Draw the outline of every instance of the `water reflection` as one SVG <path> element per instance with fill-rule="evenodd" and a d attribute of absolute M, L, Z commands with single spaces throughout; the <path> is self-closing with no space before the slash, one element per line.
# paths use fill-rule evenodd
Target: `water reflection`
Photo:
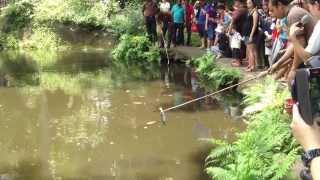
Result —
<path fill-rule="evenodd" d="M 105 52 L 90 52 L 86 55 L 82 52 L 73 51 L 66 53 L 58 53 L 47 63 L 39 63 L 38 56 L 30 56 L 30 54 L 1 54 L 0 75 L 0 160 L 0 178 L 17 179 L 123 179 L 127 180 L 172 179 L 182 180 L 207 179 L 203 171 L 204 154 L 208 151 L 206 145 L 199 143 L 197 139 L 212 137 L 232 139 L 232 135 L 238 130 L 243 128 L 243 123 L 232 121 L 226 117 L 216 101 L 209 98 L 173 112 L 168 113 L 169 123 L 166 127 L 156 122 L 160 119 L 158 110 L 159 106 L 168 107 L 204 95 L 206 91 L 199 87 L 196 74 L 193 69 L 178 65 L 174 65 L 170 67 L 155 64 L 149 67 L 132 67 L 128 68 L 120 64 L 110 64 Z"/>
<path fill-rule="evenodd" d="M 164 84 L 162 95 L 167 96 L 173 96 L 173 102 L 168 104 L 161 104 L 162 107 L 166 108 L 178 105 L 191 100 L 199 98 L 207 94 L 206 90 L 199 86 L 198 78 L 194 68 L 189 67 L 182 65 L 174 64 L 169 67 L 164 65 L 161 68 L 161 79 L 163 80 Z M 204 99 L 203 99 L 190 104 L 176 110 L 177 111 L 191 111 L 189 112 L 198 111 L 203 111 L 215 109 L 219 108 L 218 102 L 213 98 L 209 97 Z"/>

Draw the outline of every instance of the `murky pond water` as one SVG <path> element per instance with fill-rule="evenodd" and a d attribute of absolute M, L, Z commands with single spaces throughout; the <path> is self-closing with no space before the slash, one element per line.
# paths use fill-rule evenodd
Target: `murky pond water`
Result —
<path fill-rule="evenodd" d="M 208 178 L 203 171 L 204 158 L 208 151 L 208 145 L 199 139 L 214 137 L 229 140 L 245 126 L 242 122 L 233 120 L 226 115 L 228 108 L 223 108 L 210 98 L 178 110 L 167 113 L 167 125 L 163 126 L 159 121 L 160 115 L 158 110 L 160 106 L 166 108 L 200 96 L 206 93 L 198 85 L 196 75 L 192 69 L 177 65 L 157 67 L 131 67 L 129 70 L 120 65 L 110 65 L 108 58 L 108 53 L 100 50 L 94 51 L 87 51 L 74 50 L 67 53 L 60 53 L 53 57 L 59 60 L 50 61 L 51 56 L 47 57 L 48 63 L 39 63 L 33 59 L 40 56 L 16 53 L 0 53 L 0 177 L 12 179 L 70 179 L 74 180 L 87 179 L 98 180 L 102 179 L 125 180 L 204 180 Z"/>

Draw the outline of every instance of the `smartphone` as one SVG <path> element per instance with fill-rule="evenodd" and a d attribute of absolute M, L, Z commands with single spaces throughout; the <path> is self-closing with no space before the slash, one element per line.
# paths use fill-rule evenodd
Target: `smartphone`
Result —
<path fill-rule="evenodd" d="M 296 74 L 295 79 L 292 84 L 291 90 L 292 96 L 295 101 L 299 103 L 299 110 L 302 117 L 307 124 L 312 125 L 313 125 L 315 121 L 320 122 L 320 68 L 308 68 L 304 69 L 301 69 L 297 70 Z"/>
<path fill-rule="evenodd" d="M 310 69 L 310 89 L 310 95 L 311 109 L 313 121 L 315 121 L 320 122 L 320 68 L 316 68 L 318 69 Z"/>

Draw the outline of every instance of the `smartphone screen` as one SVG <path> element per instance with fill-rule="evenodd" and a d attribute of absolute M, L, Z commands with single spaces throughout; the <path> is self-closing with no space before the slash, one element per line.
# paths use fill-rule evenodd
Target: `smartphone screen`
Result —
<path fill-rule="evenodd" d="M 320 122 L 320 68 L 315 68 L 317 69 L 310 69 L 310 100 L 311 104 L 312 116 L 314 121 Z"/>

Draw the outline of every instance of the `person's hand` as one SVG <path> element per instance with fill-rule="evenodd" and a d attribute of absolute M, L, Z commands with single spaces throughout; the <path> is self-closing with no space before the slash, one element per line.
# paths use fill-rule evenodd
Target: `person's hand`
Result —
<path fill-rule="evenodd" d="M 253 38 L 251 37 L 249 37 L 249 39 L 248 43 L 252 43 L 253 42 Z"/>
<path fill-rule="evenodd" d="M 287 77 L 289 88 L 291 84 L 291 83 L 294 79 L 296 74 L 296 71 L 294 70 L 290 70 L 289 74 L 288 75 L 288 79 Z"/>
<path fill-rule="evenodd" d="M 206 32 L 208 30 L 208 26 L 206 24 L 205 29 Z"/>
<path fill-rule="evenodd" d="M 300 22 L 295 22 L 297 23 L 292 24 L 289 31 L 289 37 L 291 40 L 295 40 L 296 38 L 297 33 L 303 31 L 304 29 L 303 25 L 302 27 L 300 26 L 299 25 Z"/>
<path fill-rule="evenodd" d="M 295 104 L 293 107 L 293 114 L 292 121 L 291 126 L 290 124 L 294 136 L 299 144 L 301 144 L 304 150 L 307 151 L 313 149 L 320 148 L 320 127 L 319 127 L 316 122 L 313 126 L 310 126 L 304 122 L 304 121 L 300 114 L 298 109 L 298 105 Z"/>
<path fill-rule="evenodd" d="M 272 65 L 268 70 L 269 75 L 270 74 L 273 74 L 278 68 L 278 63 L 276 63 Z"/>

